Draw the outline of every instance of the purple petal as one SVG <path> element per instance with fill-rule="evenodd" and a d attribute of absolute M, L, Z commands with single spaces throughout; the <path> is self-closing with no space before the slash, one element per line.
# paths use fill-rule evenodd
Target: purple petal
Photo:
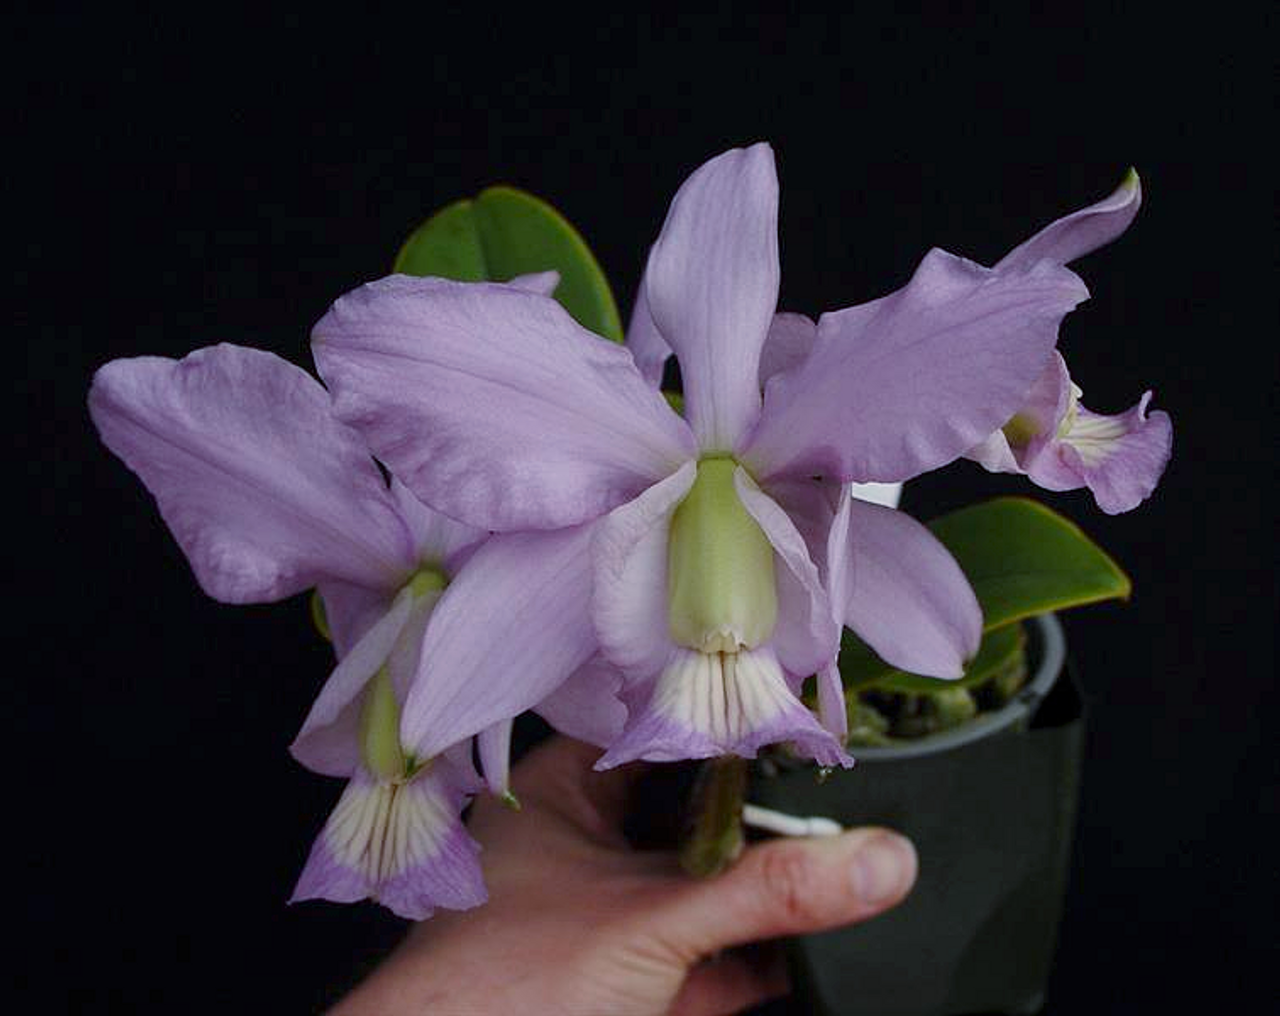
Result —
<path fill-rule="evenodd" d="M 809 557 L 818 566 L 820 577 L 826 565 L 827 545 L 832 523 L 848 492 L 848 485 L 806 478 L 785 478 L 773 481 L 763 489 L 781 507 L 804 538 Z"/>
<path fill-rule="evenodd" d="M 1018 473 L 1022 472 L 1007 438 L 1002 430 L 997 430 L 966 452 L 964 456 L 980 465 L 989 472 L 1002 473 Z"/>
<path fill-rule="evenodd" d="M 692 486 L 698 469 L 692 460 L 670 476 L 612 512 L 598 524 L 592 550 L 593 564 L 592 618 L 603 656 L 630 676 L 650 677 L 660 669 L 674 647 L 669 631 L 668 576 L 668 537 L 672 515 Z"/>
<path fill-rule="evenodd" d="M 490 792 L 498 796 L 503 796 L 509 792 L 510 746 L 514 717 L 507 717 L 481 730 L 476 736 L 476 744 L 485 781 Z"/>
<path fill-rule="evenodd" d="M 642 278 L 636 297 L 631 318 L 626 333 L 626 345 L 643 377 L 655 388 L 660 388 L 666 362 L 673 352 L 654 324 L 649 308 L 646 292 L 646 281 Z"/>
<path fill-rule="evenodd" d="M 901 481 L 945 464 L 982 441 L 1011 417 L 1050 356 L 1061 318 L 1088 293 L 1073 273 L 1042 261 L 1027 272 L 996 272 L 936 250 L 927 255 L 910 282 L 896 294 L 821 317 L 814 351 L 799 367 L 769 379 L 759 424 L 740 457 L 765 484 L 781 476 L 820 475 L 845 481 Z"/>
<path fill-rule="evenodd" d="M 817 337 L 817 324 L 805 315 L 788 312 L 780 312 L 773 317 L 761 355 L 759 371 L 759 384 L 762 389 L 772 375 L 792 369 L 803 361 L 810 353 Z"/>
<path fill-rule="evenodd" d="M 972 588 L 952 556 L 930 531 L 903 512 L 850 498 L 834 524 L 829 552 L 828 580 L 833 602 L 842 619 L 887 662 L 909 672 L 942 678 L 961 677 L 965 662 L 976 653 L 982 634 L 982 614 Z"/>
<path fill-rule="evenodd" d="M 555 269 L 542 272 L 532 273 L 516 276 L 509 280 L 507 284 L 518 289 L 546 297 L 551 297 L 561 281 L 560 275 Z"/>
<path fill-rule="evenodd" d="M 629 711 L 626 729 L 594 767 L 602 770 L 637 759 L 669 761 L 733 754 L 752 759 L 761 747 L 780 742 L 793 742 L 802 753 L 824 765 L 851 765 L 852 761 L 838 742 L 794 696 L 773 652 L 764 648 L 732 654 L 708 654 L 677 648 L 667 667 L 656 679 L 634 685 L 622 691 Z"/>
<path fill-rule="evenodd" d="M 995 265 L 997 271 L 1025 271 L 1042 259 L 1057 265 L 1065 265 L 1109 243 L 1125 231 L 1136 215 L 1141 202 L 1141 185 L 1136 172 L 1131 169 L 1113 193 L 1099 202 L 1057 220 L 1014 249 Z"/>
<path fill-rule="evenodd" d="M 693 439 L 684 423 L 638 372 L 628 352 L 579 326 L 556 301 L 502 285 L 392 276 L 362 287 L 338 300 L 312 332 L 317 365 L 334 395 L 336 413 L 361 431 L 376 455 L 423 501 L 451 517 L 492 530 L 567 527 L 603 514 L 670 472 L 693 453 Z"/>
<path fill-rule="evenodd" d="M 386 663 L 397 703 L 405 703 L 419 671 L 426 632 L 435 608 L 443 595 L 442 590 L 425 590 L 414 595 L 410 613 L 399 638 L 395 642 Z"/>
<path fill-rule="evenodd" d="M 1029 455 L 1035 455 L 1053 439 L 1070 406 L 1072 385 L 1065 363 L 1060 354 L 1055 349 L 1044 370 L 1034 383 L 1016 413 L 998 430 L 965 453 L 965 457 L 977 462 L 990 472 L 1023 473 Z"/>
<path fill-rule="evenodd" d="M 403 917 L 416 921 L 429 917 L 437 906 L 458 910 L 479 906 L 487 898 L 477 857 L 479 848 L 463 828 L 460 813 L 466 798 L 447 777 L 448 764 L 441 760 L 429 771 L 400 786 L 379 784 L 362 771 L 353 777 L 315 843 L 290 902 L 314 898 L 350 903 L 371 897 Z"/>
<path fill-rule="evenodd" d="M 704 164 L 689 177 L 676 194 L 659 237 L 651 251 L 645 276 L 647 302 L 655 326 L 679 359 L 684 387 L 686 413 L 702 451 L 732 451 L 754 422 L 760 408 L 759 370 L 760 352 L 776 307 L 779 282 L 777 231 L 778 186 L 772 151 L 766 143 L 728 151 Z"/>
<path fill-rule="evenodd" d="M 1112 416 L 1096 414 L 1080 406 L 1067 434 L 1052 443 L 1028 463 L 1028 475 L 1035 482 L 1050 489 L 1070 489 L 1085 485 L 1091 490 L 1100 509 L 1110 515 L 1132 510 L 1153 492 L 1170 458 L 1172 442 L 1172 428 L 1169 416 L 1161 410 L 1145 415 L 1152 394 L 1148 390 L 1136 406 L 1124 413 Z"/>
<path fill-rule="evenodd" d="M 359 718 L 361 703 L 360 695 L 369 681 L 387 661 L 408 623 L 414 607 L 414 598 L 411 590 L 405 589 L 399 593 L 384 614 L 344 656 L 320 692 L 290 749 L 295 759 L 311 770 L 333 776 L 350 776 L 360 765 Z"/>
<path fill-rule="evenodd" d="M 356 643 L 385 615 L 395 594 L 386 590 L 372 590 L 365 587 L 336 581 L 322 583 L 318 588 L 323 604 L 325 617 L 337 659 L 345 657 Z"/>
<path fill-rule="evenodd" d="M 534 707 L 535 711 L 554 728 L 567 736 L 598 746 L 608 745 L 620 734 L 626 719 L 627 711 L 619 696 L 623 681 L 621 672 L 598 653 L 574 671 L 566 681 Z"/>
<path fill-rule="evenodd" d="M 391 481 L 391 493 L 398 509 L 412 536 L 416 560 L 455 573 L 461 566 L 463 559 L 488 535 L 488 531 L 459 522 L 426 506 L 394 476 Z"/>
<path fill-rule="evenodd" d="M 837 664 L 834 660 L 816 674 L 819 719 L 823 727 L 834 735 L 841 744 L 845 743 L 848 733 L 848 715 L 842 678 Z"/>
<path fill-rule="evenodd" d="M 594 653 L 597 647 L 589 613 L 592 525 L 554 531 L 500 534 L 485 541 L 441 597 L 430 620 L 421 653 L 422 664 L 402 711 L 402 740 L 417 756 L 426 758 L 504 718 L 515 716 L 539 703 Z"/>
<path fill-rule="evenodd" d="M 835 658 L 839 646 L 840 628 L 816 566 L 810 557 L 804 538 L 784 510 L 752 482 L 746 471 L 739 467 L 734 473 L 735 489 L 746 510 L 761 528 L 775 551 L 775 570 L 778 598 L 778 620 L 770 643 L 786 671 L 799 675 L 815 673 Z"/>
<path fill-rule="evenodd" d="M 178 361 L 151 356 L 110 362 L 96 373 L 89 397 L 89 410 L 103 440 L 141 479 L 153 495 L 204 591 L 220 601 L 238 603 L 278 600 L 333 578 L 373 588 L 394 588 L 412 565 L 407 536 L 376 466 L 356 433 L 333 418 L 326 393 L 306 372 L 264 351 L 229 345 L 201 349 Z"/>

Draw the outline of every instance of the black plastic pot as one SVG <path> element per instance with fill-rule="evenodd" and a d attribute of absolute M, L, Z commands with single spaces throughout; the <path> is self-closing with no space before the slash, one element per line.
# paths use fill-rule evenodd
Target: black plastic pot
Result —
<path fill-rule="evenodd" d="M 828 1016 L 956 1016 L 1035 1013 L 1043 1006 L 1068 874 L 1083 742 L 1083 708 L 1073 680 L 1066 673 L 1063 635 L 1057 619 L 1048 614 L 1029 623 L 1032 678 L 1014 701 L 961 727 L 896 747 L 856 749 L 857 765 L 818 784 L 811 769 L 798 768 L 755 780 L 750 800 L 792 814 L 826 815 L 847 826 L 874 824 L 895 828 L 913 839 L 920 857 L 920 872 L 914 891 L 900 907 L 864 924 L 794 940 L 791 951 L 794 997 L 760 1012 L 821 1014 Z"/>

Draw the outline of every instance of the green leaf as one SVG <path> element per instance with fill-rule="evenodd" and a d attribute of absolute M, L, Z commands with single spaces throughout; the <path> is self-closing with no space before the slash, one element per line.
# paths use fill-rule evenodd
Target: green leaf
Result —
<path fill-rule="evenodd" d="M 457 201 L 433 215 L 408 238 L 395 259 L 394 270 L 399 273 L 437 276 L 465 281 L 508 281 L 515 276 L 555 269 L 562 276 L 554 296 L 581 325 L 611 340 L 621 342 L 623 334 L 616 303 L 601 268 L 579 233 L 551 206 L 531 195 L 506 185 L 488 188 L 476 198 Z"/>
<path fill-rule="evenodd" d="M 934 520 L 928 526 L 956 558 L 973 587 L 984 616 L 984 631 L 989 633 L 1038 614 L 1110 599 L 1129 597 L 1132 583 L 1117 564 L 1073 523 L 1039 503 L 1028 498 L 1002 497 L 970 506 Z M 847 628 L 843 635 L 839 667 L 847 688 L 885 687 L 888 680 L 896 690 L 908 690 L 902 681 L 910 676 L 934 689 L 947 682 L 903 673 L 883 661 Z M 968 681 L 984 654 L 986 639 L 962 680 Z"/>
<path fill-rule="evenodd" d="M 973 586 L 984 615 L 986 631 L 1033 615 L 1131 595 L 1131 581 L 1113 560 L 1072 522 L 1032 499 L 1005 496 L 970 506 L 934 520 L 928 527 L 953 554 Z"/>

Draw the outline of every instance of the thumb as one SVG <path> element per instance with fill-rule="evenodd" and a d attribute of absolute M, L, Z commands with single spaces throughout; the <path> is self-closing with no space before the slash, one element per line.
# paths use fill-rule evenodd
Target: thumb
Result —
<path fill-rule="evenodd" d="M 670 899 L 658 917 L 665 939 L 692 960 L 736 945 L 786 935 L 819 931 L 867 919 L 901 902 L 914 883 L 917 872 L 917 855 L 909 840 L 887 829 L 862 827 L 836 836 L 774 840 L 749 847 L 730 869 L 717 877 L 689 883 L 687 888 Z"/>

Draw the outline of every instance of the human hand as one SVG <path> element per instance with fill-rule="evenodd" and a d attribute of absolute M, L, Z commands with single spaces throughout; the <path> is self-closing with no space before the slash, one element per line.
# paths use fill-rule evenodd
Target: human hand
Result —
<path fill-rule="evenodd" d="M 441 911 L 416 927 L 383 965 L 332 1011 L 333 1015 L 524 1013 L 573 1016 L 703 1016 L 732 1013 L 787 992 L 782 956 L 748 944 L 863 921 L 897 904 L 914 884 L 917 858 L 910 842 L 887 830 L 870 828 L 806 840 L 778 839 L 749 846 L 729 870 L 711 879 L 694 879 L 680 871 L 673 853 L 634 850 L 620 832 L 628 789 L 644 763 L 600 773 L 591 769 L 600 749 L 558 736 L 531 752 L 512 772 L 512 785 L 523 806 L 517 814 L 490 798 L 476 801 L 469 825 L 480 844 L 490 901 L 466 912 Z"/>

